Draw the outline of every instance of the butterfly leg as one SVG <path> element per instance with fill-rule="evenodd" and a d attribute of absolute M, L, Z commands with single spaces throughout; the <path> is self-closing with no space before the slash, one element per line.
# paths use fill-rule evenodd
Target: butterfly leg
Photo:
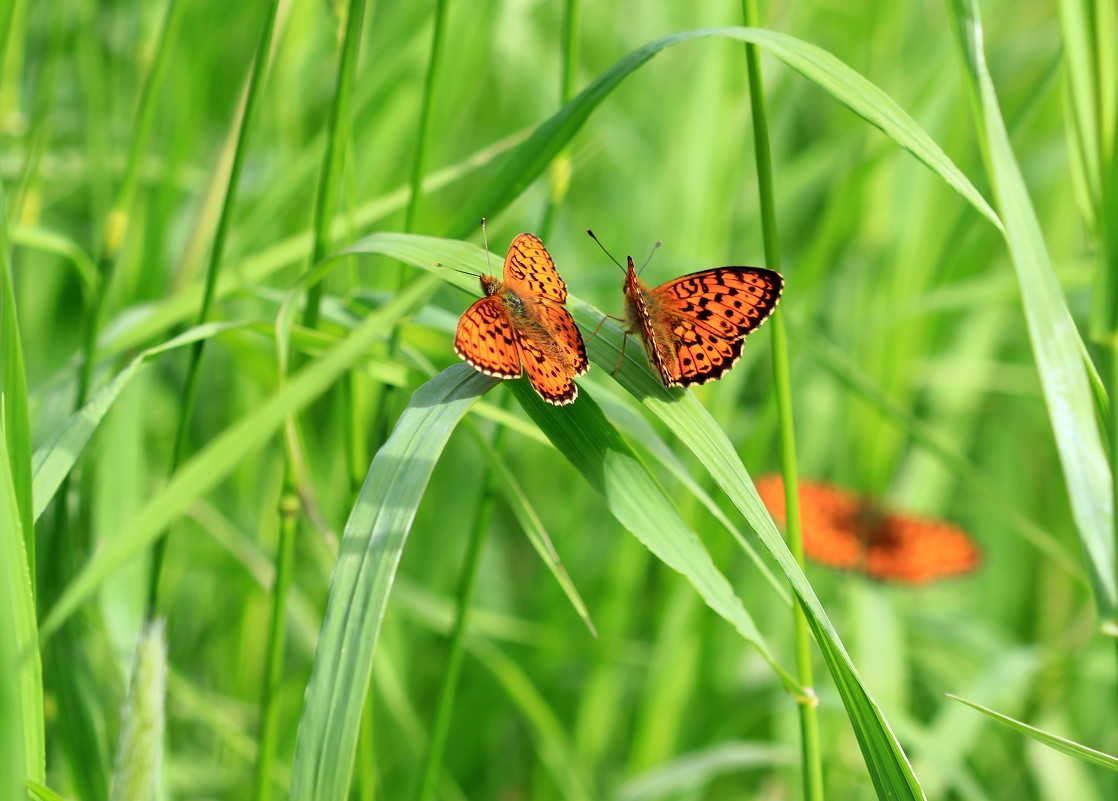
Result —
<path fill-rule="evenodd" d="M 623 362 L 628 335 L 628 331 L 623 331 L 623 339 L 622 346 L 618 361 L 610 372 L 611 376 L 615 374 Z"/>
<path fill-rule="evenodd" d="M 605 314 L 593 331 L 585 340 L 588 341 L 598 334 L 600 329 L 607 319 L 613 319 L 623 323 L 624 318 L 610 314 Z"/>

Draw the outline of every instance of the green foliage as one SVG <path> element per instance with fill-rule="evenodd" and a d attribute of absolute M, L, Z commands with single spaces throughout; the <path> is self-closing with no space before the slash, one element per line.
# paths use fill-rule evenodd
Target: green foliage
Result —
<path fill-rule="evenodd" d="M 130 764 L 123 689 L 147 610 L 152 545 L 168 534 L 158 596 L 169 660 L 162 780 L 171 798 L 404 798 L 417 796 L 437 717 L 450 720 L 444 756 L 434 758 L 435 798 L 797 798 L 801 792 L 798 704 L 817 703 L 824 797 L 1040 799 L 1064 785 L 1088 801 L 1118 794 L 1105 754 L 1118 752 L 1113 722 L 1115 573 L 1110 445 L 1118 440 L 1114 344 L 1115 53 L 1113 8 L 1087 0 L 1022 4 L 974 2 L 773 6 L 760 27 L 742 28 L 739 6 L 564 4 L 345 3 L 112 5 L 77 0 L 64 13 L 18 1 L 0 14 L 0 179 L 8 202 L 0 243 L 0 616 L 0 779 L 36 798 L 104 798 L 109 764 Z M 775 411 L 770 324 L 749 338 L 741 363 L 721 381 L 688 392 L 661 388 L 638 344 L 602 315 L 622 311 L 621 274 L 584 235 L 588 225 L 622 255 L 666 243 L 644 274 L 651 284 L 707 266 L 764 263 L 757 181 L 771 183 L 786 290 L 782 302 L 800 471 L 966 527 L 986 554 L 976 574 L 918 590 L 795 563 L 750 477 L 780 469 L 778 442 L 792 433 Z M 452 332 L 483 271 L 500 272 L 506 243 L 521 229 L 541 232 L 567 283 L 593 365 L 572 408 L 547 407 L 525 383 L 484 378 L 453 356 Z M 762 53 L 774 172 L 757 176 L 743 44 Z M 800 605 L 812 630 L 815 686 L 799 686 L 791 602 Z M 487 528 L 475 576 L 461 575 L 474 520 Z M 1085 747 L 996 718 L 1048 723 Z M 1045 762 L 1031 736 L 1079 758 Z M 945 698 L 948 691 L 976 699 L 990 718 Z M 478 248 L 480 217 L 487 217 L 491 257 Z M 465 635 L 447 642 L 460 613 Z"/>

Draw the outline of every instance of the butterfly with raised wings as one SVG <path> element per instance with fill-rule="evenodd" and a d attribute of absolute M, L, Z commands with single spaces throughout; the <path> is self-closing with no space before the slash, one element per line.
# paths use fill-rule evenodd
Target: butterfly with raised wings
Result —
<path fill-rule="evenodd" d="M 694 272 L 652 288 L 639 277 L 633 258 L 629 257 L 624 285 L 626 334 L 637 333 L 641 336 L 649 361 L 666 387 L 702 384 L 722 377 L 740 358 L 745 337 L 759 327 L 772 313 L 780 299 L 784 282 L 780 273 L 766 268 L 739 266 L 727 266 Z M 590 229 L 586 232 L 597 241 Z"/>
<path fill-rule="evenodd" d="M 464 312 L 457 326 L 454 346 L 457 354 L 481 373 L 503 379 L 514 379 L 526 372 L 533 388 L 548 404 L 563 405 L 573 403 L 579 391 L 573 379 L 588 372 L 589 364 L 581 333 L 564 305 L 567 298 L 566 287 L 542 241 L 532 233 L 521 233 L 513 239 L 504 262 L 503 281 L 489 275 L 480 275 L 480 282 L 484 295 Z"/>

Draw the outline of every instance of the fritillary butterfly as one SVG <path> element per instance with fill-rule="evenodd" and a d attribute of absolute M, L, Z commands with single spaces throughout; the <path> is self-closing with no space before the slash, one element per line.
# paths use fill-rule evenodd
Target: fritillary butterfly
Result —
<path fill-rule="evenodd" d="M 746 336 L 760 326 L 773 312 L 783 290 L 783 277 L 775 271 L 763 268 L 731 266 L 710 269 L 689 274 L 651 289 L 639 278 L 633 259 L 629 257 L 624 289 L 626 305 L 626 328 L 622 346 L 622 359 L 628 334 L 636 332 L 640 334 L 650 362 L 666 387 L 702 384 L 719 378 L 737 362 Z M 587 228 L 588 233 L 611 258 L 591 230 Z"/>
<path fill-rule="evenodd" d="M 837 568 L 858 570 L 875 579 L 917 585 L 969 572 L 978 566 L 981 556 L 975 543 L 962 529 L 943 521 L 883 512 L 865 499 L 839 487 L 820 482 L 799 482 L 799 493 L 804 553 L 813 560 Z M 781 476 L 771 475 L 756 482 L 759 495 L 776 520 L 783 525 L 785 518 L 784 486 Z"/>
<path fill-rule="evenodd" d="M 484 374 L 504 379 L 518 378 L 526 371 L 531 385 L 544 400 L 557 406 L 573 403 L 579 393 L 574 378 L 587 372 L 589 365 L 583 340 L 575 322 L 564 306 L 567 296 L 566 287 L 541 239 L 530 233 L 520 233 L 511 243 L 504 263 L 503 282 L 489 275 L 480 275 L 480 281 L 484 296 L 472 304 L 460 318 L 455 337 L 455 351 L 463 359 Z"/>

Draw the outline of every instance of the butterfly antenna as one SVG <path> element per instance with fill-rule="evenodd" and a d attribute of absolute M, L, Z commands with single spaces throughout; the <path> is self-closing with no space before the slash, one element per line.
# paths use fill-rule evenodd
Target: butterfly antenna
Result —
<path fill-rule="evenodd" d="M 590 228 L 586 228 L 586 233 L 594 240 L 607 256 L 620 268 L 625 272 L 628 268 L 623 267 L 620 263 L 605 247 L 596 236 Z"/>
<path fill-rule="evenodd" d="M 647 258 L 638 271 L 638 273 L 643 271 L 647 266 L 651 260 L 656 251 L 661 247 L 662 243 L 661 241 L 654 242 L 654 244 Z"/>
<path fill-rule="evenodd" d="M 449 269 L 458 273 L 471 276 L 477 278 L 476 274 L 466 270 L 458 268 L 453 267 L 449 265 L 444 264 L 440 262 L 436 262 L 434 266 L 441 268 Z"/>
<path fill-rule="evenodd" d="M 486 226 L 486 220 L 483 216 L 481 219 L 481 226 L 483 234 L 483 238 L 487 263 L 488 272 L 491 276 L 493 273 L 490 259 L 490 255 L 488 246 Z"/>

